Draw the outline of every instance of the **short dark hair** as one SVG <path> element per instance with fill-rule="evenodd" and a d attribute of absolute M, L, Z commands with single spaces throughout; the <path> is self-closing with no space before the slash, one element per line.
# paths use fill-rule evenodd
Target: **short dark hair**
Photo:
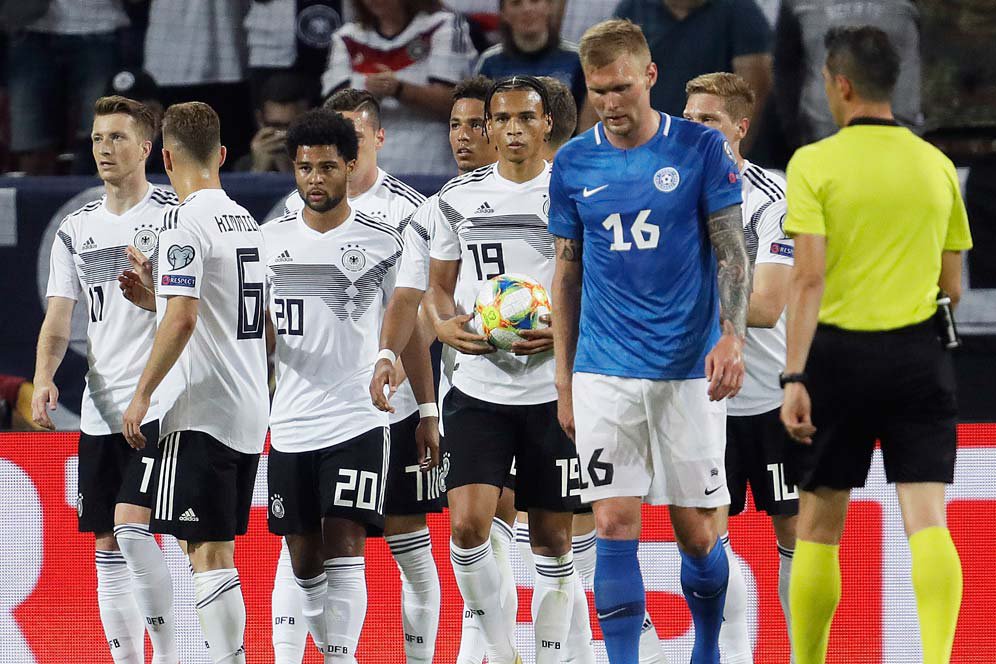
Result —
<path fill-rule="evenodd" d="M 312 146 L 330 145 L 335 147 L 344 161 L 348 162 L 356 159 L 358 151 L 358 141 L 353 123 L 337 112 L 321 108 L 307 111 L 293 121 L 287 131 L 286 141 L 288 152 L 293 160 L 296 156 L 298 148 L 303 145 Z"/>
<path fill-rule="evenodd" d="M 202 102 L 186 102 L 169 106 L 164 115 L 162 128 L 164 140 L 177 143 L 184 152 L 200 163 L 207 163 L 221 146 L 219 117 L 212 107 Z"/>
<path fill-rule="evenodd" d="M 550 143 L 554 149 L 558 149 L 573 136 L 577 126 L 577 106 L 571 90 L 560 80 L 549 76 L 542 76 L 538 78 L 547 88 L 550 105 L 550 113 L 553 124 L 550 139 Z"/>
<path fill-rule="evenodd" d="M 276 72 L 265 79 L 259 89 L 257 100 L 257 105 L 260 109 L 266 101 L 281 104 L 287 104 L 299 102 L 305 102 L 310 106 L 315 98 L 315 86 L 307 77 L 291 72 Z"/>
<path fill-rule="evenodd" d="M 408 0 L 400 4 L 405 13 L 405 25 L 410 24 L 413 18 L 420 13 L 432 13 L 442 9 L 442 4 L 437 0 Z M 378 20 L 374 14 L 367 8 L 363 0 L 357 0 L 352 3 L 356 16 L 355 20 L 360 26 L 368 30 L 376 30 L 378 27 Z"/>
<path fill-rule="evenodd" d="M 824 41 L 827 53 L 826 64 L 828 71 L 833 75 L 842 75 L 849 79 L 860 97 L 867 100 L 880 102 L 889 100 L 897 82 L 900 69 L 899 57 L 887 34 L 880 29 L 872 26 L 833 27 L 826 33 Z"/>
<path fill-rule="evenodd" d="M 351 88 L 345 88 L 334 93 L 323 103 L 324 110 L 339 112 L 369 112 L 375 120 L 375 129 L 379 129 L 381 125 L 381 111 L 380 104 L 376 97 L 368 91 Z"/>
<path fill-rule="evenodd" d="M 131 117 L 140 130 L 141 137 L 145 140 L 153 140 L 157 130 L 156 114 L 146 105 L 138 101 L 117 95 L 111 95 L 98 98 L 94 106 L 94 116 L 121 114 Z"/>
<path fill-rule="evenodd" d="M 451 96 L 453 103 L 463 99 L 475 99 L 483 102 L 487 99 L 488 93 L 495 82 L 491 79 L 481 75 L 477 75 L 463 80 L 454 87 Z"/>
<path fill-rule="evenodd" d="M 546 115 L 551 114 L 548 89 L 537 77 L 525 75 L 517 75 L 494 82 L 489 90 L 485 100 L 485 119 L 491 119 L 490 106 L 493 97 L 497 94 L 513 90 L 522 91 L 535 91 L 541 99 L 542 112 Z"/>

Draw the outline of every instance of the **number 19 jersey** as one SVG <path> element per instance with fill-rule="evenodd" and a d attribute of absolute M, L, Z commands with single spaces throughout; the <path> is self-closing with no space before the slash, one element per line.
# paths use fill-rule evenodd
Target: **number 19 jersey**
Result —
<path fill-rule="evenodd" d="M 497 163 L 476 170 L 453 179 L 439 192 L 436 206 L 431 211 L 430 255 L 432 259 L 461 262 L 454 295 L 457 314 L 473 313 L 479 291 L 487 280 L 501 274 L 516 273 L 532 277 L 550 291 L 554 272 L 554 252 L 553 237 L 547 229 L 550 168 L 548 164 L 536 178 L 519 184 L 499 175 Z M 511 405 L 541 404 L 556 400 L 553 352 L 522 357 L 500 350 L 487 355 L 457 354 L 452 380 L 454 386 L 470 396 L 487 402 Z"/>

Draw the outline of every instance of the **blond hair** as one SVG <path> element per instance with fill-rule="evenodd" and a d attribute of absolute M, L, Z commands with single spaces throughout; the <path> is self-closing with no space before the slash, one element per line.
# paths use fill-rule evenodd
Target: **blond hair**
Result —
<path fill-rule="evenodd" d="M 220 120 L 215 111 L 207 104 L 200 102 L 189 102 L 171 105 L 166 111 L 163 121 L 163 130 L 164 140 L 178 144 L 186 153 L 199 163 L 206 164 L 220 147 Z"/>
<path fill-rule="evenodd" d="M 608 65 L 623 55 L 634 55 L 649 62 L 651 57 L 649 46 L 640 27 L 627 19 L 609 19 L 593 26 L 584 33 L 579 44 L 579 54 L 581 63 L 584 70 L 596 69 Z"/>
<path fill-rule="evenodd" d="M 707 94 L 722 97 L 724 108 L 734 123 L 751 116 L 756 99 L 755 94 L 746 80 L 736 74 L 725 72 L 716 72 L 701 75 L 694 78 L 687 83 L 685 88 L 687 97 L 696 94 Z"/>
<path fill-rule="evenodd" d="M 151 141 L 155 136 L 157 129 L 156 116 L 150 108 L 141 102 L 117 95 L 112 95 L 98 98 L 94 105 L 94 117 L 101 116 L 119 114 L 130 116 L 139 129 L 142 139 Z"/>

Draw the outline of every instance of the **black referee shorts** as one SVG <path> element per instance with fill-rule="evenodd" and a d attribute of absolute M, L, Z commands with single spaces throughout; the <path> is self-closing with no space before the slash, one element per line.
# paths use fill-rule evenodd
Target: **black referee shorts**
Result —
<path fill-rule="evenodd" d="M 880 440 L 887 482 L 953 482 L 956 447 L 957 409 L 953 365 L 949 354 L 941 345 L 933 318 L 920 324 L 883 332 L 853 332 L 821 324 L 817 329 L 806 368 L 814 425 L 817 429 L 812 445 L 790 445 L 789 481 L 808 491 L 819 487 L 846 489 L 864 486 L 876 441 Z"/>

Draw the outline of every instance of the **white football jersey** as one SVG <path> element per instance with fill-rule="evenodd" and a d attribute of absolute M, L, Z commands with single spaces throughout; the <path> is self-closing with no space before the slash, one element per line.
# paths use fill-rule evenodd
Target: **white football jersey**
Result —
<path fill-rule="evenodd" d="M 194 332 L 163 384 L 177 398 L 162 417 L 161 436 L 177 431 L 200 430 L 240 453 L 261 453 L 267 429 L 268 400 L 266 354 L 264 335 L 264 237 L 252 216 L 220 189 L 201 189 L 167 212 L 159 239 L 156 281 L 159 320 L 164 315 L 168 296 L 189 296 L 199 299 L 198 318 Z"/>
<path fill-rule="evenodd" d="M 264 226 L 269 310 L 276 333 L 276 367 L 277 385 L 270 418 L 271 445 L 281 452 L 302 452 L 320 449 L 350 440 L 361 433 L 388 424 L 389 417 L 373 405 L 368 392 L 378 352 L 380 330 L 384 312 L 395 284 L 397 267 L 402 253 L 401 235 L 395 228 L 354 209 L 343 225 L 322 234 L 306 225 L 299 211 Z"/>
<path fill-rule="evenodd" d="M 403 235 L 405 247 L 399 271 L 397 287 L 417 289 L 424 292 L 428 287 L 429 268 L 430 258 L 429 251 L 431 210 L 438 205 L 438 193 L 430 197 L 412 213 Z"/>
<path fill-rule="evenodd" d="M 500 274 L 517 273 L 531 277 L 550 291 L 554 272 L 554 239 L 547 229 L 548 220 L 550 165 L 546 166 L 540 175 L 526 183 L 514 183 L 499 175 L 497 163 L 475 170 L 452 180 L 438 193 L 438 204 L 432 212 L 431 223 L 430 255 L 434 260 L 461 261 L 454 296 L 457 315 L 473 312 L 478 293 L 487 280 Z M 532 356 L 518 356 L 500 350 L 486 355 L 457 354 L 452 380 L 452 385 L 471 396 L 488 402 L 513 405 L 546 403 L 557 399 L 554 383 L 554 363 L 552 351 Z"/>
<path fill-rule="evenodd" d="M 752 267 L 766 263 L 793 265 L 794 240 L 786 236 L 782 226 L 786 213 L 785 180 L 778 175 L 745 161 L 742 173 L 743 221 L 747 249 Z M 768 412 L 779 407 L 783 399 L 783 392 L 779 385 L 778 376 L 785 366 L 786 350 L 786 319 L 784 311 L 773 329 L 748 327 L 744 349 L 745 376 L 742 388 L 738 395 L 728 400 L 728 416 L 748 416 Z"/>
<path fill-rule="evenodd" d="M 403 242 L 407 236 L 405 232 L 412 214 L 426 200 L 421 194 L 397 178 L 378 168 L 378 175 L 372 186 L 366 191 L 358 196 L 347 199 L 351 208 L 375 220 L 391 225 L 403 235 Z M 396 411 L 390 416 L 391 423 L 399 422 L 413 414 L 417 409 L 418 405 L 410 385 L 406 379 L 399 387 L 390 402 Z M 298 213 L 303 209 L 304 203 L 297 190 L 290 193 L 285 202 L 285 214 Z"/>
<path fill-rule="evenodd" d="M 47 296 L 79 300 L 82 292 L 88 309 L 87 348 L 88 369 L 80 413 L 80 430 L 90 435 L 103 435 L 122 432 L 122 415 L 135 393 L 139 378 L 149 356 L 156 327 L 155 313 L 136 307 L 125 299 L 118 286 L 117 277 L 130 267 L 125 248 L 132 245 L 151 257 L 157 246 L 157 238 L 163 219 L 164 209 L 179 202 L 171 191 L 149 185 L 147 193 L 139 203 L 121 215 L 112 214 L 106 207 L 105 198 L 89 203 L 66 217 L 61 224 L 52 248 Z M 158 419 L 160 415 L 159 392 L 152 399 L 146 422 Z"/>

